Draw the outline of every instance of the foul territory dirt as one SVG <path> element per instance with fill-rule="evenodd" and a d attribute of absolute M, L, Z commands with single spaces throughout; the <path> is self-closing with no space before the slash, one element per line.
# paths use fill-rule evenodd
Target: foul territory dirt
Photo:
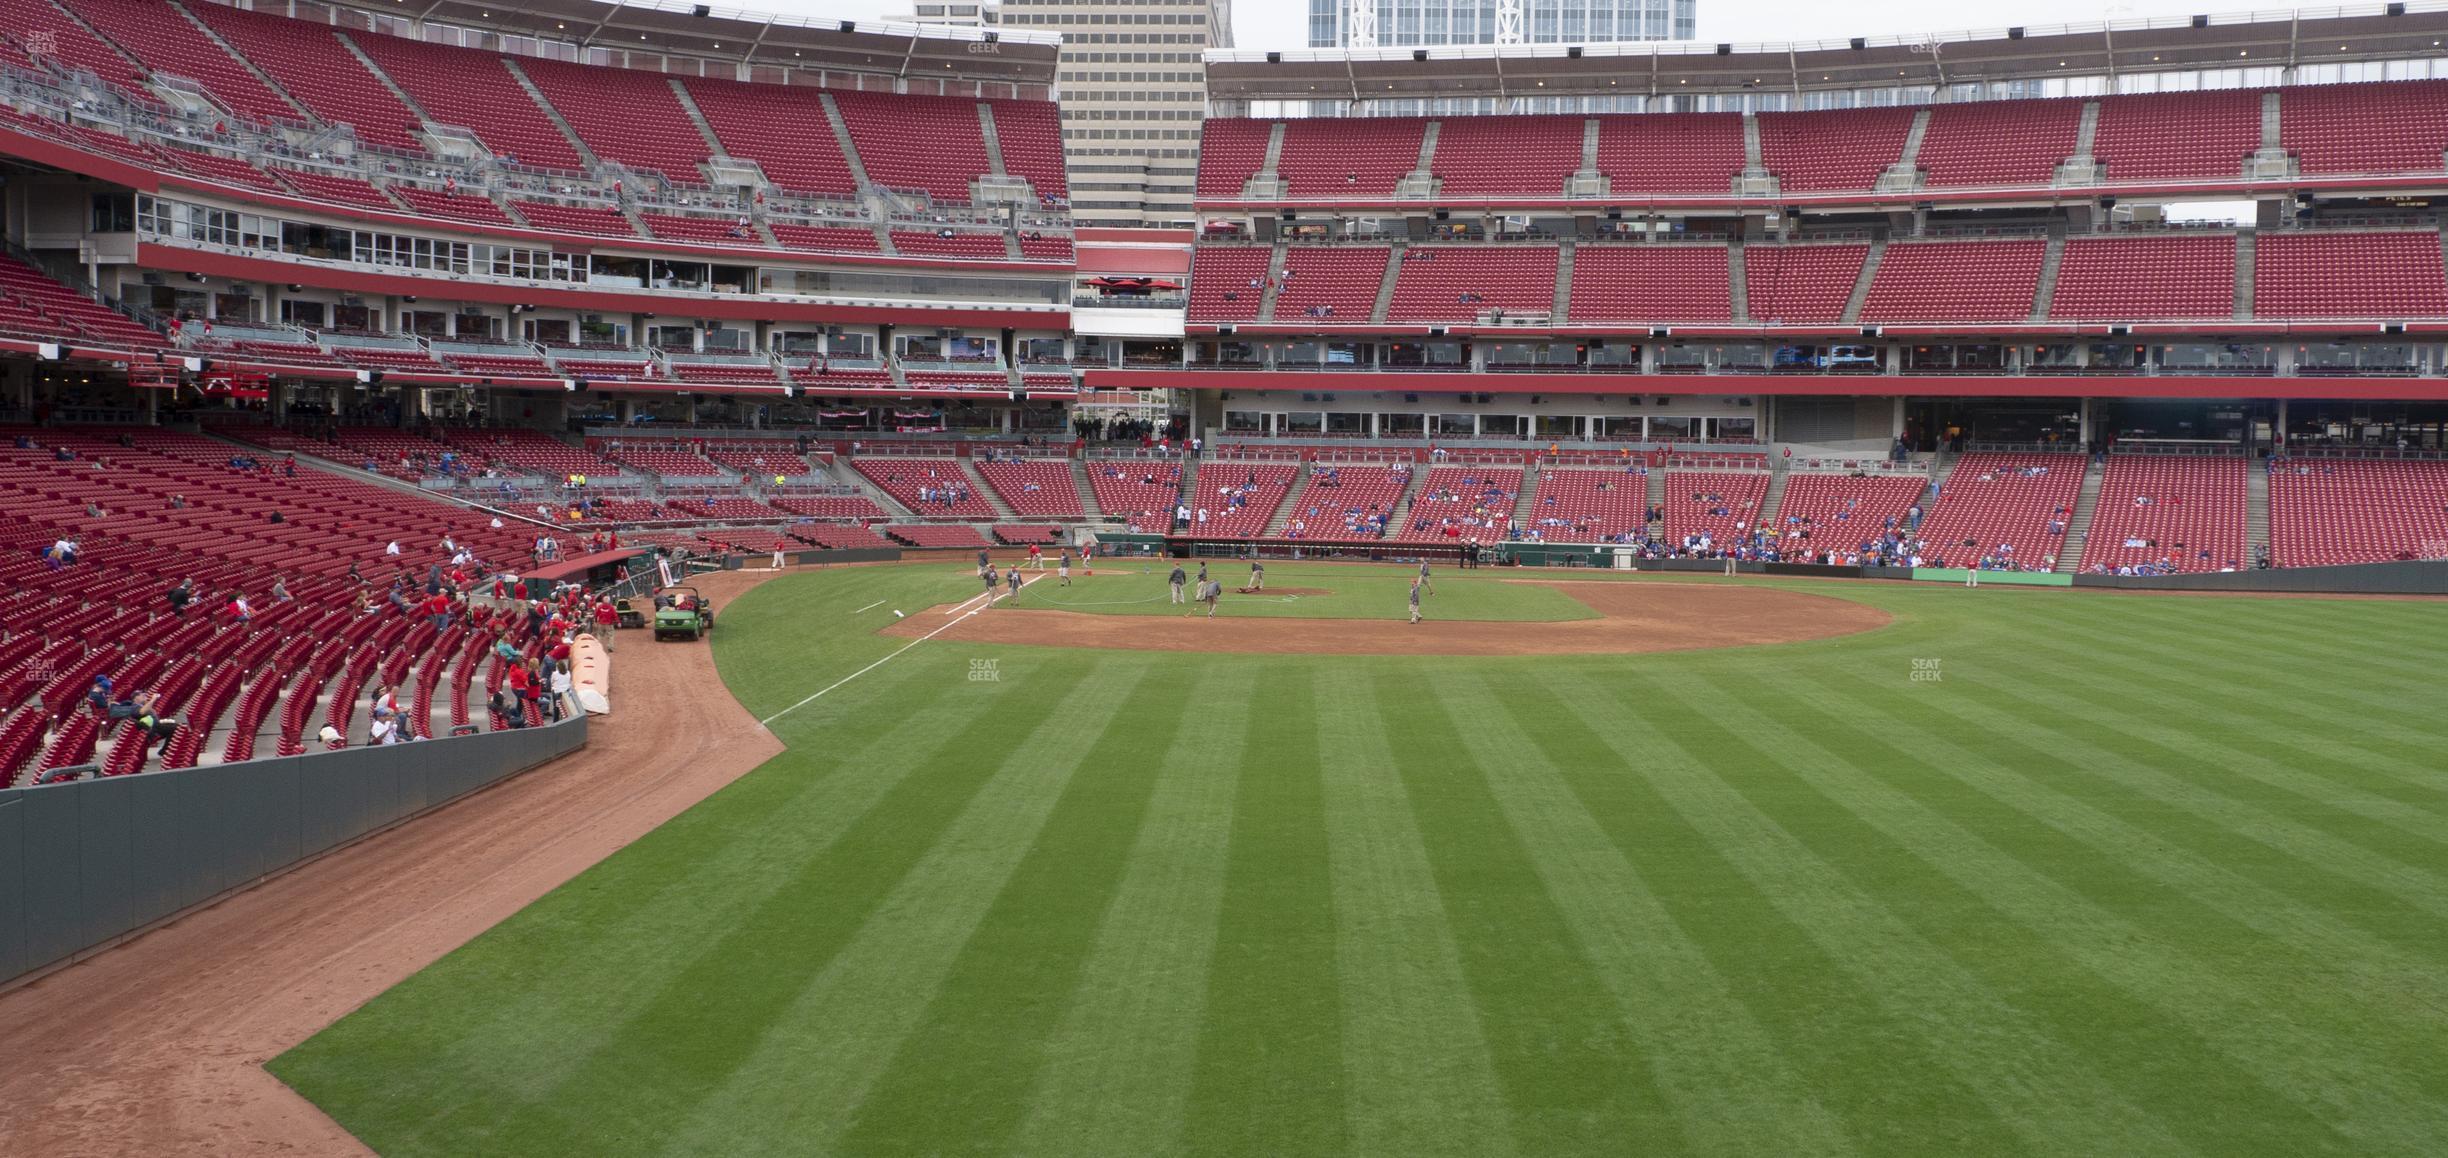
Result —
<path fill-rule="evenodd" d="M 58 1155 L 365 1154 L 352 1136 L 261 1068 L 267 1061 L 764 761 L 780 746 L 726 693 L 704 643 L 657 645 L 638 630 L 617 637 L 611 715 L 595 721 L 585 750 L 355 844 L 0 997 L 0 1054 L 14 1080 L 0 1104 L 0 1153 L 15 1158 Z M 725 603 L 763 578 L 752 572 L 699 579 L 698 587 Z"/>
<path fill-rule="evenodd" d="M 1273 654 L 1346 654 L 1490 656 L 1642 653 L 1789 642 L 1847 635 L 1879 628 L 1891 619 L 1884 611 L 1845 600 L 1773 588 L 1698 583 L 1548 582 L 1600 614 L 1600 618 L 1558 622 L 1439 621 L 1433 594 L 1423 602 L 1424 621 L 1233 617 L 1230 597 L 1212 620 L 1201 606 L 1190 617 L 1097 614 L 997 607 L 959 620 L 937 639 L 1047 646 Z M 884 628 L 885 635 L 921 636 L 943 623 L 941 615 L 919 614 Z"/>

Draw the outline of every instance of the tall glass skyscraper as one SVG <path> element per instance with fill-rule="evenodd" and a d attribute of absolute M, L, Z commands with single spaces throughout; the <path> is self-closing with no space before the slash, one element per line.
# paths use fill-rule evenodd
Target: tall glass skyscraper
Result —
<path fill-rule="evenodd" d="M 1695 0 L 1310 0 L 1309 45 L 1318 48 L 1408 47 L 1459 44 L 1550 43 L 1589 43 L 1693 38 Z"/>

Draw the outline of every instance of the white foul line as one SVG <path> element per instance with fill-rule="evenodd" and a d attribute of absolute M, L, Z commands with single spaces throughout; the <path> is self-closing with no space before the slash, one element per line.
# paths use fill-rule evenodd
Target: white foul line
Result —
<path fill-rule="evenodd" d="M 863 612 L 883 605 L 884 600 L 879 600 L 856 610 L 850 614 L 859 614 Z"/>
<path fill-rule="evenodd" d="M 897 657 L 912 648 L 933 638 L 986 609 L 982 606 L 971 610 L 915 639 L 896 650 L 794 704 L 759 721 L 760 728 L 769 728 L 772 722 L 816 700 Z M 1023 587 L 1034 582 L 1035 577 L 1023 581 Z M 968 603 L 980 597 L 973 597 Z"/>

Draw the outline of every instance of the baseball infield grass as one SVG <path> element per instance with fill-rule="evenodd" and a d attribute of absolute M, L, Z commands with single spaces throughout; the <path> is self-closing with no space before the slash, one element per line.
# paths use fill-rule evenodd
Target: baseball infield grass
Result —
<path fill-rule="evenodd" d="M 1891 611 L 1888 629 L 1819 643 L 1639 656 L 1502 659 L 1183 655 L 925 643 L 774 722 L 788 752 L 273 1063 L 272 1069 L 383 1154 L 1653 1155 L 2439 1155 L 2448 1143 L 2448 726 L 2437 676 L 2448 604 L 2134 597 L 2055 591 L 1805 584 Z M 793 575 L 726 606 L 712 645 L 732 691 L 764 718 L 907 643 L 871 634 L 887 615 L 968 596 L 975 581 L 942 564 Z M 1440 572 L 1438 603 L 1501 577 Z"/>

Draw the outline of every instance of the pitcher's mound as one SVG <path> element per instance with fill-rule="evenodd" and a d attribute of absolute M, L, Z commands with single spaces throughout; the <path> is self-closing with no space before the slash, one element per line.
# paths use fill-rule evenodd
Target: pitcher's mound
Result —
<path fill-rule="evenodd" d="M 1847 635 L 1876 629 L 1891 621 L 1887 612 L 1847 600 L 1775 588 L 1663 582 L 1548 581 L 1601 614 L 1601 618 L 1561 622 L 1427 621 L 1233 617 L 1229 598 L 1216 618 L 1101 614 L 998 608 L 954 621 L 938 638 L 978 642 L 1063 647 L 1271 654 L 1469 655 L 1622 654 L 1783 643 Z M 939 629 L 945 621 L 940 609 L 886 625 L 881 634 L 915 638 Z M 1256 597 L 1285 593 L 1272 588 Z"/>

